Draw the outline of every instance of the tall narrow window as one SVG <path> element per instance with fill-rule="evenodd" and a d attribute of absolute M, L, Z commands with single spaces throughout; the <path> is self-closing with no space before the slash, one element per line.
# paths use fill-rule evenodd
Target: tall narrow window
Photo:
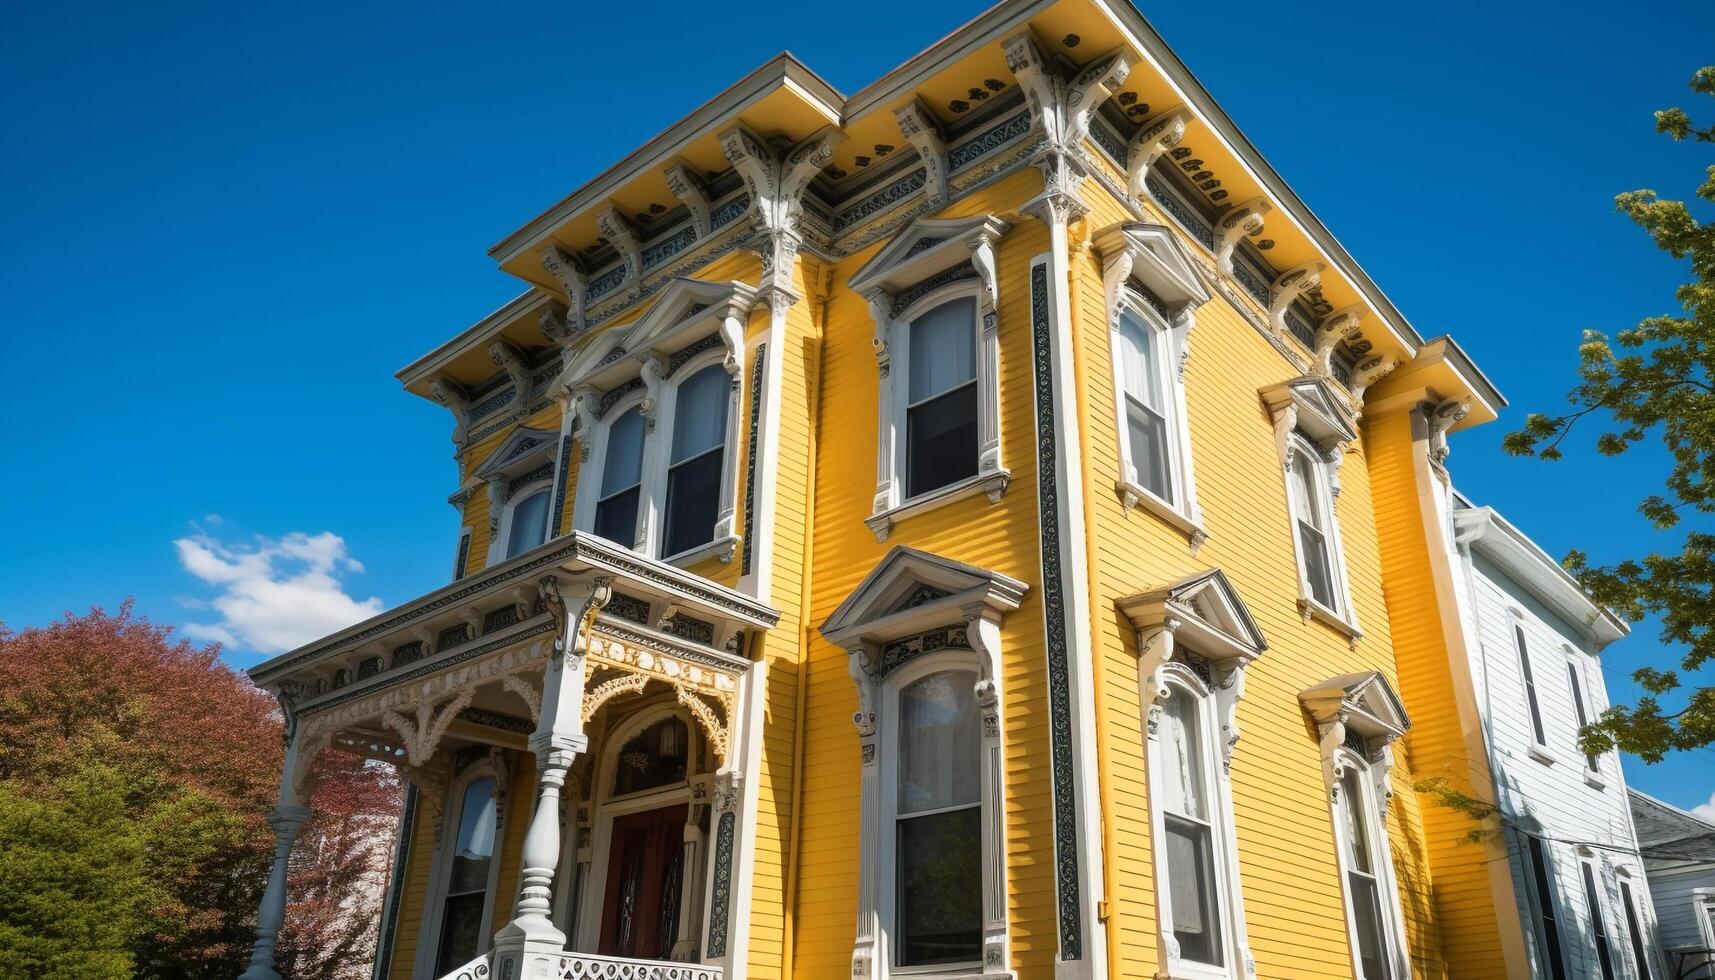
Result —
<path fill-rule="evenodd" d="M 1526 639 L 1522 626 L 1515 625 L 1515 638 L 1535 744 L 1546 747 L 1545 730 Z"/>
<path fill-rule="evenodd" d="M 1382 892 L 1378 869 L 1385 867 L 1378 859 L 1374 837 L 1370 826 L 1368 802 L 1356 770 L 1348 770 L 1342 778 L 1340 794 L 1345 846 L 1343 858 L 1353 931 L 1357 940 L 1357 954 L 1362 980 L 1394 980 L 1390 969 L 1386 928 L 1383 917 Z"/>
<path fill-rule="evenodd" d="M 895 800 L 895 844 L 894 963 L 902 967 L 979 962 L 982 939 L 982 904 L 980 764 L 981 740 L 979 711 L 974 694 L 975 675 L 966 671 L 943 671 L 919 679 L 899 689 Z"/>
<path fill-rule="evenodd" d="M 1562 948 L 1555 901 L 1555 893 L 1547 846 L 1541 838 L 1530 835 L 1522 835 L 1528 851 L 1532 889 L 1536 907 L 1537 935 L 1548 966 L 1549 980 L 1568 980 Z"/>
<path fill-rule="evenodd" d="M 663 557 L 676 555 L 711 542 L 720 505 L 720 482 L 723 471 L 730 377 L 721 365 L 710 365 L 691 376 L 677 387 L 665 506 Z"/>
<path fill-rule="evenodd" d="M 1569 685 L 1579 731 L 1589 723 L 1584 696 L 1582 681 L 1576 664 L 1568 660 L 1567 667 Z M 1599 756 L 1592 754 L 1586 754 L 1587 769 L 1593 774 L 1599 771 Z"/>
<path fill-rule="evenodd" d="M 478 955 L 486 927 L 484 920 L 487 904 L 487 895 L 497 830 L 497 812 L 495 802 L 496 780 L 488 775 L 468 783 L 459 806 L 459 822 L 443 900 L 436 975 L 444 975 Z"/>
<path fill-rule="evenodd" d="M 1165 835 L 1167 872 L 1170 882 L 1172 928 L 1183 959 L 1216 967 L 1224 965 L 1220 887 L 1216 871 L 1212 760 L 1201 698 L 1176 684 L 1164 704 L 1159 737 L 1164 778 L 1160 782 Z"/>
<path fill-rule="evenodd" d="M 1589 915 L 1591 922 L 1598 962 L 1601 970 L 1602 980 L 1615 980 L 1616 975 L 1613 963 L 1613 956 L 1607 928 L 1606 912 L 1601 897 L 1593 866 L 1589 861 L 1580 862 L 1582 881 Z"/>
<path fill-rule="evenodd" d="M 937 306 L 913 320 L 909 326 L 909 381 L 907 387 L 905 471 L 906 497 L 914 497 L 975 475 L 978 468 L 978 389 L 976 369 L 976 301 L 963 297 Z"/>
<path fill-rule="evenodd" d="M 1641 921 L 1638 912 L 1630 882 L 1622 878 L 1619 884 L 1623 908 L 1638 980 L 1652 980 Z M 1711 932 L 1715 934 L 1715 917 L 1710 924 Z M 1715 916 L 1715 911 L 1710 911 L 1711 916 Z"/>
<path fill-rule="evenodd" d="M 1131 481 L 1170 504 L 1175 504 L 1170 448 L 1169 407 L 1161 376 L 1160 333 L 1149 328 L 1137 313 L 1128 308 L 1121 313 L 1119 320 L 1120 371 L 1125 407 L 1125 422 Z"/>
<path fill-rule="evenodd" d="M 548 523 L 551 495 L 551 487 L 542 487 L 511 504 L 506 558 L 510 558 L 545 542 Z"/>
<path fill-rule="evenodd" d="M 609 427 L 598 498 L 592 530 L 595 534 L 629 548 L 635 544 L 641 488 L 642 466 L 645 425 L 641 410 L 634 408 L 619 416 Z"/>
<path fill-rule="evenodd" d="M 1294 483 L 1293 506 L 1299 541 L 1300 560 L 1311 596 L 1317 603 L 1330 610 L 1338 611 L 1332 561 L 1329 545 L 1329 519 L 1324 494 L 1326 485 L 1320 462 L 1313 458 L 1308 447 L 1300 446 L 1293 456 L 1291 469 Z"/>

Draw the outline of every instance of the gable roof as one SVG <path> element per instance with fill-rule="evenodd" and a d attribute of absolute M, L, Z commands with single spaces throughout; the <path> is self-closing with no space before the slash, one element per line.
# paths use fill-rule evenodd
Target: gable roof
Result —
<path fill-rule="evenodd" d="M 1253 659 L 1268 647 L 1267 641 L 1238 591 L 1220 568 L 1213 568 L 1181 579 L 1160 588 L 1118 600 L 1116 606 L 1141 630 L 1175 621 L 1170 628 L 1190 641 L 1197 653 L 1216 658 L 1238 657 L 1246 660 Z"/>
<path fill-rule="evenodd" d="M 1693 862 L 1715 862 L 1715 824 L 1647 794 L 1628 788 L 1629 801 L 1636 833 L 1641 853 L 1650 861 Z"/>
<path fill-rule="evenodd" d="M 1402 702 L 1384 676 L 1378 672 L 1370 671 L 1338 675 L 1305 689 L 1299 696 L 1300 702 L 1320 727 L 1339 720 L 1363 737 L 1382 735 L 1391 738 L 1404 734 L 1412 726 Z"/>
<path fill-rule="evenodd" d="M 902 545 L 893 548 L 824 622 L 819 631 L 831 642 L 842 646 L 855 639 L 865 639 L 907 630 L 936 617 L 945 620 L 948 615 L 976 603 L 1005 612 L 1017 608 L 1029 586 L 1009 576 Z"/>

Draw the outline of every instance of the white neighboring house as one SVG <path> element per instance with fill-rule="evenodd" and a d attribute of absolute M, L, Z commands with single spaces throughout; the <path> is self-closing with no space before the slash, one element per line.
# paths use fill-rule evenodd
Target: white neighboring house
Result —
<path fill-rule="evenodd" d="M 1608 706 L 1599 651 L 1628 632 L 1625 623 L 1591 601 L 1564 569 L 1494 510 L 1457 497 L 1452 527 L 1463 573 L 1455 585 L 1468 634 L 1477 640 L 1469 667 L 1496 789 L 1528 959 L 1535 980 L 1661 980 L 1666 979 L 1648 887 L 1617 752 L 1588 758 L 1577 745 L 1576 731 Z"/>
<path fill-rule="evenodd" d="M 1633 817 L 1646 866 L 1653 901 L 1659 916 L 1659 946 L 1674 976 L 1692 980 L 1715 980 L 1715 824 L 1633 789 L 1630 794 Z"/>

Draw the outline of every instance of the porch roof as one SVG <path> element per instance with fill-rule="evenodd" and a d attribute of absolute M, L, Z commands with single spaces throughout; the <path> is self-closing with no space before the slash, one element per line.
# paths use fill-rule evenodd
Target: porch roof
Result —
<path fill-rule="evenodd" d="M 586 532 L 572 532 L 527 552 L 251 668 L 247 673 L 258 686 L 277 687 L 295 674 L 313 668 L 324 668 L 341 656 L 386 650 L 394 643 L 413 637 L 436 638 L 443 629 L 483 617 L 510 602 L 534 600 L 536 584 L 544 577 L 612 576 L 615 590 L 690 615 L 708 617 L 737 629 L 767 629 L 778 623 L 779 611 L 756 599 L 669 564 L 642 555 Z M 425 666 L 439 656 L 423 657 Z"/>

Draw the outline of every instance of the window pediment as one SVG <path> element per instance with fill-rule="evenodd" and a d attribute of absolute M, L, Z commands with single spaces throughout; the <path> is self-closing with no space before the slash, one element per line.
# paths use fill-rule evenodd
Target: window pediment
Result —
<path fill-rule="evenodd" d="M 972 617 L 966 610 L 991 611 L 996 615 L 1016 609 L 1029 586 L 1011 577 L 907 547 L 897 545 L 865 578 L 819 629 L 830 642 L 848 648 L 857 643 L 884 643 L 952 622 L 963 622 Z"/>
<path fill-rule="evenodd" d="M 1336 676 L 1304 690 L 1299 695 L 1300 702 L 1323 732 L 1337 724 L 1344 725 L 1347 734 L 1354 734 L 1364 739 L 1379 739 L 1390 742 L 1406 733 L 1412 727 L 1402 703 L 1384 676 L 1374 671 Z"/>
<path fill-rule="evenodd" d="M 1211 295 L 1185 251 L 1168 228 L 1159 224 L 1133 222 L 1113 225 L 1097 234 L 1094 243 L 1104 259 L 1104 282 L 1109 309 L 1113 308 L 1120 288 L 1130 280 L 1136 280 L 1178 315 L 1188 307 L 1193 309 L 1208 301 Z"/>
<path fill-rule="evenodd" d="M 528 471 L 541 461 L 537 458 L 555 445 L 558 439 L 558 433 L 552 430 L 519 426 L 488 457 L 473 473 L 473 478 L 478 481 L 493 481 L 498 479 L 514 477 Z"/>
<path fill-rule="evenodd" d="M 675 356 L 712 337 L 725 346 L 728 371 L 736 374 L 742 354 L 743 326 L 757 300 L 757 288 L 741 282 L 714 282 L 682 277 L 671 280 L 645 315 L 631 325 L 606 331 L 575 356 L 559 378 L 562 385 L 608 391 L 637 376 L 643 364 L 656 359 L 669 366 Z"/>
<path fill-rule="evenodd" d="M 1264 389 L 1259 393 L 1275 421 L 1277 429 L 1285 434 L 1295 430 L 1303 433 L 1326 452 L 1355 439 L 1357 434 L 1350 420 L 1350 415 L 1330 381 L 1319 376 L 1305 375 Z"/>
<path fill-rule="evenodd" d="M 892 299 L 914 286 L 959 266 L 974 263 L 988 293 L 988 306 L 994 306 L 996 290 L 992 246 L 1011 226 L 992 214 L 959 219 L 922 219 L 907 226 L 849 279 L 848 288 L 868 298 L 878 290 Z M 985 242 L 991 251 L 987 257 L 980 254 Z"/>
<path fill-rule="evenodd" d="M 1267 650 L 1267 642 L 1244 602 L 1223 571 L 1216 568 L 1180 580 L 1165 587 L 1119 600 L 1117 604 L 1147 643 L 1150 635 L 1165 632 L 1193 648 L 1195 652 L 1215 661 L 1227 661 L 1243 666 Z"/>

